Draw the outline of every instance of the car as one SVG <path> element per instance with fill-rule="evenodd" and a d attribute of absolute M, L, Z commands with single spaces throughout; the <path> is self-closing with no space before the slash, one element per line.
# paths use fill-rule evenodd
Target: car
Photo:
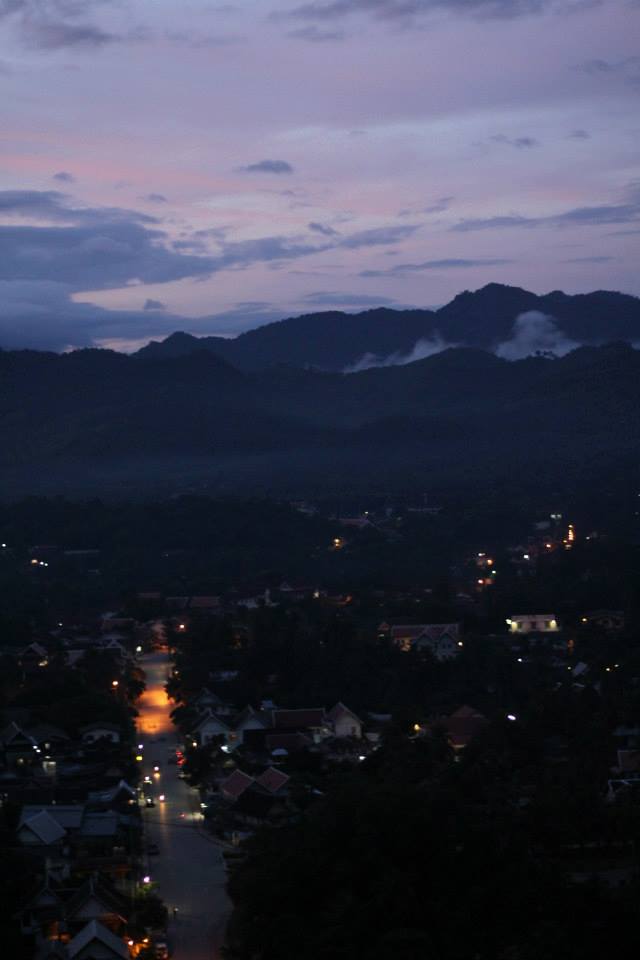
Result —
<path fill-rule="evenodd" d="M 148 796 L 146 797 L 145 798 L 145 803 L 146 807 L 155 807 L 155 801 L 152 797 Z"/>
<path fill-rule="evenodd" d="M 146 851 L 148 855 L 159 855 L 160 851 L 158 846 L 155 842 L 150 842 L 147 846 Z"/>
<path fill-rule="evenodd" d="M 154 956 L 155 960 L 168 960 L 169 956 L 169 951 L 167 943 L 164 941 L 156 941 L 154 948 Z"/>

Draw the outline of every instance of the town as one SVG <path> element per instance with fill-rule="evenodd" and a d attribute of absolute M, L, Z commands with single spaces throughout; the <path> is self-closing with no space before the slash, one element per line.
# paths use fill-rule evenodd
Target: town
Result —
<path fill-rule="evenodd" d="M 451 505 L 423 498 L 398 505 L 375 501 L 340 511 L 321 502 L 237 503 L 186 497 L 155 506 L 32 501 L 1 508 L 0 808 L 5 955 L 26 960 L 272 958 L 299 955 L 300 937 L 321 945 L 304 956 L 381 955 L 469 957 L 594 956 L 607 948 L 603 916 L 631 934 L 636 918 L 640 776 L 640 619 L 634 513 L 598 530 L 558 506 L 521 513 L 495 531 L 456 527 Z M 544 927 L 567 909 L 576 918 L 570 930 L 549 947 Z M 365 918 L 355 888 L 369 905 Z"/>

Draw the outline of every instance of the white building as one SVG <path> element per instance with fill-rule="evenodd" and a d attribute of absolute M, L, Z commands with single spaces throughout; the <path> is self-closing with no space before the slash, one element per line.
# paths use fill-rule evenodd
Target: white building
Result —
<path fill-rule="evenodd" d="M 523 634 L 532 633 L 551 633 L 559 631 L 559 626 L 555 614 L 537 614 L 533 615 L 528 614 L 524 615 L 514 615 L 506 621 L 511 633 Z"/>

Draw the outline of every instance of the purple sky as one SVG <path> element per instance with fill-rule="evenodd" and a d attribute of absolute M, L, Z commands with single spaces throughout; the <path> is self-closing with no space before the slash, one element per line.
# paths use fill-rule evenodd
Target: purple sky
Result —
<path fill-rule="evenodd" d="M 606 288 L 639 294 L 640 182 L 640 4 L 613 0 L 245 0 L 239 4 L 184 0 L 0 0 L 0 76 L 2 111 L 0 165 L 0 345 L 60 348 L 97 343 L 127 349 L 181 327 L 195 333 L 234 333 L 283 316 L 329 308 L 360 309 L 373 305 L 439 306 L 459 292 L 496 280 L 541 292 L 561 288 L 570 293 Z"/>

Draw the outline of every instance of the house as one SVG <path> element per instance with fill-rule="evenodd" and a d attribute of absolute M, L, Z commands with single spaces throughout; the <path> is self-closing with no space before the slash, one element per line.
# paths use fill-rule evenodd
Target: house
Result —
<path fill-rule="evenodd" d="M 18 769 L 32 764 L 39 759 L 40 749 L 36 740 L 13 720 L 0 732 L 0 750 L 4 756 L 4 760 L 7 767 Z"/>
<path fill-rule="evenodd" d="M 594 626 L 606 632 L 615 632 L 623 630 L 625 626 L 625 615 L 623 611 L 615 610 L 597 610 L 589 612 L 581 618 L 582 624 Z"/>
<path fill-rule="evenodd" d="M 235 801 L 250 787 L 255 783 L 254 778 L 237 769 L 231 775 L 221 782 L 219 788 L 221 793 L 224 798 L 231 801 Z"/>
<path fill-rule="evenodd" d="M 208 709 L 200 720 L 193 728 L 190 735 L 202 745 L 209 743 L 215 738 L 221 736 L 228 742 L 232 732 L 229 726 L 209 709 Z"/>
<path fill-rule="evenodd" d="M 44 812 L 64 830 L 67 835 L 78 833 L 81 827 L 85 809 L 84 804 L 63 803 L 54 803 L 50 804 L 27 804 L 23 805 L 17 829 L 18 836 L 23 826 L 30 825 L 29 829 L 33 829 L 33 819 Z M 38 823 L 47 823 L 42 820 Z"/>
<path fill-rule="evenodd" d="M 260 788 L 257 784 L 253 785 L 243 792 L 234 805 L 233 810 L 235 818 L 240 819 L 247 825 L 257 826 L 267 820 L 285 817 L 286 811 L 283 800 L 279 797 Z"/>
<path fill-rule="evenodd" d="M 83 926 L 88 922 L 93 920 L 98 921 L 115 934 L 123 934 L 129 917 L 129 911 L 126 904 L 119 894 L 103 880 L 92 875 L 75 891 L 65 906 L 65 916 L 70 926 L 77 925 Z"/>
<path fill-rule="evenodd" d="M 21 845 L 30 847 L 39 846 L 51 847 L 60 845 L 66 836 L 67 831 L 47 810 L 43 809 L 25 817 L 24 812 L 17 827 L 16 838 Z"/>
<path fill-rule="evenodd" d="M 80 732 L 82 741 L 87 744 L 92 744 L 100 740 L 108 741 L 114 744 L 120 743 L 121 739 L 121 729 L 118 725 L 105 721 L 103 722 L 99 721 L 90 724 L 82 728 Z"/>
<path fill-rule="evenodd" d="M 44 881 L 22 906 L 16 917 L 20 922 L 20 928 L 23 935 L 44 934 L 52 927 L 56 925 L 64 916 L 65 903 L 61 884 L 52 878 L 49 872 L 47 871 Z"/>
<path fill-rule="evenodd" d="M 98 920 L 94 919 L 87 923 L 83 929 L 69 942 L 67 949 L 69 960 L 118 960 L 129 960 L 129 950 L 124 940 L 113 933 Z"/>
<path fill-rule="evenodd" d="M 362 722 L 357 716 L 342 703 L 339 702 L 328 712 L 327 717 L 334 736 L 338 738 L 347 737 L 353 737 L 360 740 L 362 736 Z"/>
<path fill-rule="evenodd" d="M 315 743 L 330 734 L 329 722 L 324 708 L 301 708 L 299 709 L 276 709 L 271 712 L 272 726 L 274 733 L 297 732 L 305 732 Z"/>
<path fill-rule="evenodd" d="M 397 625 L 389 628 L 388 635 L 395 646 L 404 651 L 415 650 L 429 650 L 435 658 L 441 661 L 453 658 L 459 654 L 463 644 L 460 635 L 460 625 L 456 623 L 437 624 Z"/>
<path fill-rule="evenodd" d="M 200 713 L 204 713 L 208 711 L 216 713 L 225 713 L 229 712 L 229 708 L 218 695 L 209 690 L 207 687 L 203 687 L 198 694 L 189 699 L 189 706 L 194 708 Z"/>
<path fill-rule="evenodd" d="M 450 743 L 454 750 L 458 752 L 466 747 L 474 737 L 478 735 L 487 724 L 488 720 L 482 713 L 467 705 L 461 707 L 443 721 L 443 725 L 445 729 Z"/>
<path fill-rule="evenodd" d="M 118 783 L 108 789 L 99 791 L 90 791 L 87 795 L 86 802 L 88 807 L 94 810 L 120 810 L 124 812 L 136 801 L 136 790 L 121 778 Z"/>
<path fill-rule="evenodd" d="M 241 713 L 236 720 L 234 726 L 234 730 L 230 738 L 229 744 L 234 748 L 244 743 L 245 733 L 248 731 L 265 730 L 270 726 L 268 714 L 261 714 L 248 705 Z"/>
<path fill-rule="evenodd" d="M 26 673 L 36 672 L 40 668 L 47 667 L 49 662 L 49 654 L 47 649 L 41 644 L 37 642 L 32 642 L 19 653 L 18 662 Z"/>
<path fill-rule="evenodd" d="M 555 614 L 524 614 L 522 615 L 512 615 L 506 622 L 512 634 L 547 633 L 554 633 L 560 630 Z"/>
<path fill-rule="evenodd" d="M 290 779 L 290 777 L 274 767 L 270 767 L 254 780 L 258 785 L 269 793 L 274 795 L 279 794 L 283 794 Z"/>

